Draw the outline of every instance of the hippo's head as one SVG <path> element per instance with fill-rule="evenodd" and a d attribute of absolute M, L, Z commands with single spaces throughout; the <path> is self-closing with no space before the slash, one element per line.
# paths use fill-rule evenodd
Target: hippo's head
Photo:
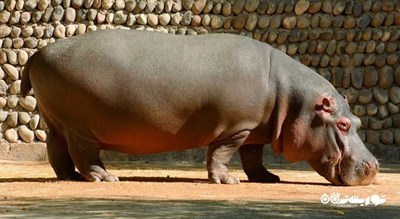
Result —
<path fill-rule="evenodd" d="M 329 96 L 322 96 L 315 99 L 311 106 L 303 107 L 297 111 L 297 115 L 290 120 L 291 124 L 285 125 L 282 153 L 283 152 L 289 160 L 296 161 L 305 160 L 322 176 L 335 185 L 367 185 L 373 182 L 378 171 L 378 161 L 367 149 L 358 135 L 356 131 L 361 127 L 361 120 L 352 114 L 346 99 L 337 94 Z"/>

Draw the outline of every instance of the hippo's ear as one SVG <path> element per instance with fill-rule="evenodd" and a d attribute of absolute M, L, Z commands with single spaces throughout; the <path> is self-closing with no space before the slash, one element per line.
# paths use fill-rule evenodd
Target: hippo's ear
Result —
<path fill-rule="evenodd" d="M 324 97 L 317 101 L 315 108 L 316 111 L 321 111 L 325 113 L 332 113 L 334 110 L 334 103 L 331 98 Z"/>

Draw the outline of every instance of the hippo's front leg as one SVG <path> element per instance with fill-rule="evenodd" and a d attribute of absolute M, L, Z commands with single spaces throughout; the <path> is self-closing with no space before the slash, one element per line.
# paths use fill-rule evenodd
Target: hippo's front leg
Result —
<path fill-rule="evenodd" d="M 264 167 L 263 162 L 263 151 L 264 145 L 260 144 L 261 145 L 255 144 L 257 145 L 245 145 L 240 147 L 239 151 L 243 169 L 247 176 L 250 182 L 254 182 L 273 183 L 279 182 L 280 180 L 279 176 L 271 173 Z"/>
<path fill-rule="evenodd" d="M 250 132 L 248 131 L 243 131 L 229 138 L 225 139 L 219 140 L 210 144 L 208 148 L 207 159 L 207 163 L 208 177 L 212 183 L 223 184 L 239 184 L 240 180 L 233 176 L 229 175 L 227 166 L 231 159 L 233 155 L 239 148 L 248 136 Z"/>
<path fill-rule="evenodd" d="M 102 181 L 113 182 L 119 181 L 118 177 L 111 174 L 106 171 L 104 165 L 100 159 L 100 153 L 99 144 L 95 143 L 89 142 L 73 134 L 69 133 L 66 135 L 68 146 L 68 150 L 71 157 L 76 166 L 83 177 L 88 181 L 98 182 Z"/>

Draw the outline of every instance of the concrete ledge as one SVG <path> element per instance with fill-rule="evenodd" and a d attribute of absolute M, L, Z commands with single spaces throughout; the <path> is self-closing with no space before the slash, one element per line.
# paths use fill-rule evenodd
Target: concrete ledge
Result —
<path fill-rule="evenodd" d="M 171 162 L 198 163 L 206 163 L 206 147 L 195 148 L 182 151 L 169 152 L 156 154 L 144 155 L 135 155 L 111 151 L 101 151 L 100 157 L 104 161 L 140 161 L 146 163 Z M 0 139 L 0 160 L 21 161 L 46 161 L 47 159 L 46 143 L 10 143 Z M 393 164 L 391 163 L 399 164 L 400 152 L 400 147 L 394 146 L 375 147 L 375 146 L 367 143 L 366 146 L 378 159 L 382 163 Z M 275 155 L 272 151 L 271 147 L 267 145 L 264 150 L 264 160 L 266 164 L 277 163 L 288 163 L 288 162 L 283 155 Z M 237 152 L 232 159 L 230 163 L 241 162 Z"/>
<path fill-rule="evenodd" d="M 44 143 L 9 143 L 4 140 L 0 140 L 0 160 L 24 161 L 43 161 L 47 160 L 47 155 L 46 144 Z"/>
<path fill-rule="evenodd" d="M 103 161 L 140 161 L 146 163 L 171 162 L 198 163 L 206 163 L 206 147 L 195 148 L 182 151 L 178 151 L 146 155 L 135 155 L 111 151 L 101 151 L 100 156 Z M 46 143 L 9 143 L 4 140 L 0 140 L 0 160 L 19 161 L 46 161 L 47 159 Z M 274 155 L 270 147 L 266 146 L 264 152 L 264 160 L 269 163 L 276 162 L 278 163 L 287 162 L 284 156 L 280 156 Z M 232 162 L 240 162 L 238 153 L 232 158 Z"/>
<path fill-rule="evenodd" d="M 112 151 L 101 151 L 100 155 L 102 160 L 107 161 L 141 161 L 145 162 L 168 161 L 176 161 L 199 162 L 203 162 L 205 159 L 206 148 L 197 148 L 199 149 L 194 149 L 182 151 L 147 155 L 133 155 Z M 21 161 L 44 161 L 48 160 L 47 154 L 46 143 L 10 143 L 4 140 L 0 139 L 0 160 Z"/>

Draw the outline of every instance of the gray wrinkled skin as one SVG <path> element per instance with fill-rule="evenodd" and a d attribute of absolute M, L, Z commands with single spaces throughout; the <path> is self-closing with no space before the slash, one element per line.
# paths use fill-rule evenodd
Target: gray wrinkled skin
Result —
<path fill-rule="evenodd" d="M 306 160 L 320 174 L 335 185 L 364 185 L 372 182 L 378 170 L 378 163 L 366 148 L 356 133 L 360 120 L 352 115 L 348 104 L 336 91 L 330 83 L 306 67 L 266 44 L 241 36 L 225 34 L 215 34 L 196 36 L 174 36 L 166 34 L 136 31 L 111 30 L 95 32 L 59 41 L 40 50 L 29 60 L 24 71 L 21 90 L 25 96 L 33 87 L 42 117 L 49 126 L 47 145 L 50 162 L 59 179 L 85 179 L 89 181 L 118 181 L 117 177 L 107 172 L 99 157 L 99 150 L 113 150 L 135 154 L 145 154 L 188 149 L 208 145 L 207 168 L 210 182 L 236 184 L 239 180 L 228 173 L 227 165 L 235 152 L 239 150 L 244 170 L 251 182 L 279 182 L 279 177 L 267 171 L 263 164 L 262 153 L 263 145 L 271 143 L 274 151 L 283 154 L 291 161 Z M 80 172 L 75 172 L 75 165 Z"/>

